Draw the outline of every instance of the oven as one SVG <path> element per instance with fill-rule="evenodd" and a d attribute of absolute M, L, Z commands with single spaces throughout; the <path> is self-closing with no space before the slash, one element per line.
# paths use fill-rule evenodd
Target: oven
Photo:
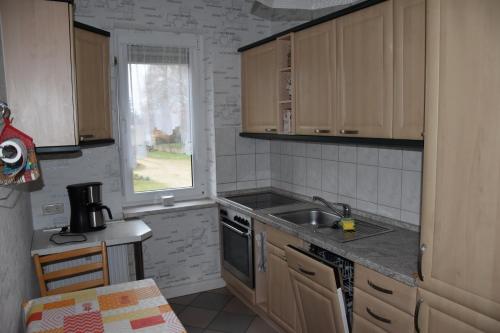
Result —
<path fill-rule="evenodd" d="M 253 233 L 252 220 L 250 217 L 227 208 L 221 208 L 219 213 L 221 230 L 221 254 L 223 267 L 251 289 L 254 289 L 254 270 L 253 247 Z"/>

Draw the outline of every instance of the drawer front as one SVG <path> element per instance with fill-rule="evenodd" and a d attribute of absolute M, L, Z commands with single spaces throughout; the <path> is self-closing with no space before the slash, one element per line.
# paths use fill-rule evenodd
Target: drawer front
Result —
<path fill-rule="evenodd" d="M 408 286 L 358 264 L 355 264 L 355 271 L 354 286 L 374 296 L 379 299 L 384 301 L 409 314 L 412 315 L 416 304 L 416 296 L 417 288 Z"/>
<path fill-rule="evenodd" d="M 302 276 L 307 278 L 315 282 L 333 292 L 336 292 L 337 288 L 337 284 L 335 274 L 333 268 L 322 263 L 292 248 L 287 246 L 285 250 L 288 261 L 288 266 Z"/>
<path fill-rule="evenodd" d="M 284 232 L 278 230 L 272 227 L 266 226 L 267 236 L 267 241 L 275 246 L 284 250 L 287 244 L 288 245 L 293 245 L 298 247 L 302 246 L 303 242 L 299 239 Z"/>
<path fill-rule="evenodd" d="M 386 331 L 373 324 L 367 320 L 360 316 L 355 313 L 353 315 L 353 328 L 352 332 L 355 333 L 386 333 Z"/>
<path fill-rule="evenodd" d="M 354 312 L 368 321 L 390 333 L 403 333 L 407 332 L 409 333 L 414 331 L 413 324 L 413 317 L 406 313 L 382 301 L 355 287 L 354 290 Z"/>

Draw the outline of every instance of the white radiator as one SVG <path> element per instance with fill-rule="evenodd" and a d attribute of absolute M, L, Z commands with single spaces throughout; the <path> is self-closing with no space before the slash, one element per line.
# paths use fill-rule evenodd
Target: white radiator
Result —
<path fill-rule="evenodd" d="M 129 269 L 127 245 L 119 245 L 117 246 L 107 247 L 108 261 L 110 284 L 115 284 L 129 281 Z M 88 256 L 90 257 L 81 258 L 70 261 L 62 262 L 44 266 L 44 272 L 48 273 L 53 271 L 76 266 L 79 265 L 100 261 L 101 257 L 100 255 Z M 49 290 L 75 283 L 102 277 L 102 272 L 95 272 L 65 279 L 49 282 L 48 285 Z"/>

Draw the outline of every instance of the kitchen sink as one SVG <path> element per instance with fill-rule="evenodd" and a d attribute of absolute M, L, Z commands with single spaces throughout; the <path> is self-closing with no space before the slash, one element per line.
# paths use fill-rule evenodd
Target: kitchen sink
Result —
<path fill-rule="evenodd" d="M 274 215 L 274 216 L 285 220 L 292 223 L 299 225 L 309 225 L 315 228 L 333 227 L 341 218 L 337 215 L 316 209 L 306 210 L 301 210 L 297 211 L 278 214 Z"/>
<path fill-rule="evenodd" d="M 318 209 L 306 209 L 297 211 L 281 213 L 272 215 L 273 216 L 306 228 L 310 229 L 314 232 L 322 234 L 339 242 L 346 242 L 373 236 L 393 231 L 392 229 L 384 227 L 368 222 L 357 219 L 355 220 L 356 230 L 344 232 L 341 227 L 333 228 L 340 219 L 338 215 Z"/>

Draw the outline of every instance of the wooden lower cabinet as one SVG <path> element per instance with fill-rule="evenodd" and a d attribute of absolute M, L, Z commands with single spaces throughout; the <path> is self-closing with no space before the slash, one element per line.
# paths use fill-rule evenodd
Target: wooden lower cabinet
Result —
<path fill-rule="evenodd" d="M 342 317 L 342 312 L 337 293 L 338 288 L 334 270 L 330 267 L 292 248 L 287 246 L 285 250 L 288 263 L 288 267 L 298 311 L 300 327 L 304 333 L 340 333 L 345 332 Z"/>
<path fill-rule="evenodd" d="M 284 251 L 268 243 L 267 245 L 268 253 L 267 281 L 268 283 L 268 313 L 271 319 L 276 322 L 288 332 L 295 332 L 297 323 L 297 307 L 293 293 L 292 285 L 288 270 L 287 260 Z"/>
<path fill-rule="evenodd" d="M 419 298 L 421 301 L 417 319 L 419 328 L 421 333 L 443 333 L 447 332 L 456 333 L 495 332 L 500 332 L 500 322 L 437 295 L 419 288 Z"/>

